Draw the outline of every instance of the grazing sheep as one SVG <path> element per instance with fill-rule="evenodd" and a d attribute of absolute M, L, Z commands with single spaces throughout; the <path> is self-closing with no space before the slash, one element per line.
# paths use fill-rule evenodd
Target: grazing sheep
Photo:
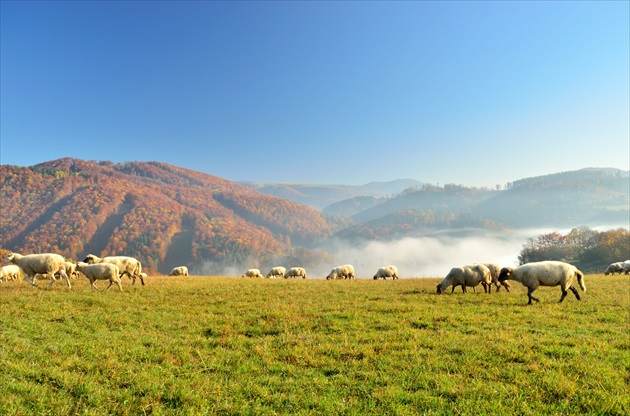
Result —
<path fill-rule="evenodd" d="M 490 270 L 484 264 L 474 264 L 452 268 L 445 278 L 437 285 L 437 293 L 442 294 L 448 287 L 452 285 L 452 294 L 454 291 L 456 286 L 461 286 L 463 293 L 466 293 L 466 287 L 472 287 L 474 292 L 476 293 L 476 287 L 481 283 L 486 293 L 489 293 L 491 281 L 491 277 Z"/>
<path fill-rule="evenodd" d="M 344 265 L 333 268 L 326 278 L 326 280 L 349 279 L 355 279 L 355 271 L 353 266 L 349 264 Z"/>
<path fill-rule="evenodd" d="M 284 267 L 278 266 L 272 268 L 267 275 L 266 278 L 275 278 L 279 275 L 279 278 L 283 278 L 285 274 L 286 270 Z"/>
<path fill-rule="evenodd" d="M 620 274 L 624 271 L 623 267 L 624 263 L 622 262 L 616 262 L 611 264 L 606 268 L 606 269 L 604 273 L 605 275 L 618 273 Z"/>
<path fill-rule="evenodd" d="M 510 285 L 507 281 L 499 282 L 498 279 L 501 270 L 501 266 L 497 264 L 491 263 L 480 263 L 487 267 L 490 271 L 492 281 L 491 284 L 495 284 L 497 293 L 500 289 L 501 285 L 505 288 L 507 292 L 510 292 Z M 490 285 L 488 290 L 492 290 Z"/>
<path fill-rule="evenodd" d="M 583 273 L 574 266 L 565 262 L 557 261 L 544 261 L 539 262 L 528 263 L 515 268 L 505 267 L 502 269 L 499 277 L 500 282 L 510 279 L 519 282 L 528 288 L 528 305 L 532 304 L 532 299 L 539 303 L 539 300 L 531 295 L 539 286 L 561 286 L 562 294 L 559 302 L 563 301 L 567 294 L 567 289 L 571 290 L 578 301 L 580 297 L 576 289 L 571 285 L 575 276 L 583 292 L 586 292 Z"/>
<path fill-rule="evenodd" d="M 10 264 L 12 265 L 8 265 L 0 267 L 0 282 L 19 279 L 20 273 L 20 267 L 14 264 Z"/>
<path fill-rule="evenodd" d="M 622 265 L 623 270 L 626 275 L 630 273 L 630 260 L 627 260 L 623 262 L 623 267 Z"/>
<path fill-rule="evenodd" d="M 386 278 L 391 277 L 393 281 L 394 280 L 398 279 L 398 271 L 396 266 L 393 266 L 392 265 L 379 268 L 373 278 L 375 280 L 381 278 L 386 281 Z"/>
<path fill-rule="evenodd" d="M 181 266 L 173 268 L 169 274 L 169 276 L 189 276 L 188 270 L 186 266 Z"/>
<path fill-rule="evenodd" d="M 89 264 L 106 263 L 110 263 L 114 264 L 118 267 L 121 274 L 121 277 L 125 275 L 132 279 L 132 284 L 135 284 L 136 278 L 140 278 L 141 284 L 146 285 L 141 274 L 142 268 L 140 261 L 132 257 L 122 256 L 111 256 L 100 258 L 90 253 L 84 260 L 84 262 Z"/>
<path fill-rule="evenodd" d="M 264 276 L 260 273 L 259 269 L 248 269 L 242 277 L 257 278 L 264 278 Z"/>
<path fill-rule="evenodd" d="M 65 271 L 65 260 L 61 255 L 50 253 L 23 255 L 16 253 L 12 253 L 8 256 L 7 261 L 14 263 L 22 269 L 25 275 L 25 280 L 35 287 L 36 274 L 40 274 L 51 279 L 49 287 L 56 281 L 56 275 L 59 275 L 65 279 L 69 288 L 72 288 L 68 276 Z"/>
<path fill-rule="evenodd" d="M 140 275 L 141 279 L 147 278 L 147 274 L 143 272 L 141 272 Z"/>
<path fill-rule="evenodd" d="M 76 269 L 85 275 L 91 283 L 91 289 L 97 289 L 95 282 L 97 280 L 109 280 L 108 290 L 114 282 L 116 283 L 121 291 L 123 291 L 121 283 L 119 268 L 112 263 L 102 262 L 104 263 L 89 264 L 82 262 L 76 264 Z"/>
<path fill-rule="evenodd" d="M 307 277 L 305 268 L 299 267 L 292 267 L 285 273 L 284 277 L 285 279 L 290 277 L 295 278 L 300 276 L 304 279 L 308 278 Z"/>

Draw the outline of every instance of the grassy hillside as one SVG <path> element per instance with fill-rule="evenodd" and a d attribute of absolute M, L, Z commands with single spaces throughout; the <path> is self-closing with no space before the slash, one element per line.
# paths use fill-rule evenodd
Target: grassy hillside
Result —
<path fill-rule="evenodd" d="M 587 292 L 580 303 L 570 294 L 563 304 L 558 304 L 559 288 L 541 288 L 536 292 L 542 303 L 526 306 L 526 291 L 515 282 L 513 292 L 434 294 L 438 279 L 406 279 L 395 281 L 258 280 L 222 277 L 149 277 L 146 287 L 124 285 L 125 291 L 90 292 L 87 280 L 76 280 L 71 291 L 59 281 L 50 290 L 20 282 L 0 283 L 2 341 L 0 345 L 0 414 L 80 414 L 103 415 L 170 414 L 342 415 L 377 414 L 521 414 L 599 414 L 618 415 L 630 413 L 630 339 L 630 277 L 591 275 L 586 277 Z"/>

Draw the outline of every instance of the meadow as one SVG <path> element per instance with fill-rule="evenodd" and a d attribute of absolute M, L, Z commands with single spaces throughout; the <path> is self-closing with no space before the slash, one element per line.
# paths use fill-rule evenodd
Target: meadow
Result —
<path fill-rule="evenodd" d="M 559 304 L 560 288 L 540 288 L 536 293 L 541 302 L 527 307 L 526 289 L 512 281 L 512 293 L 461 293 L 436 295 L 437 278 L 402 279 L 398 281 L 357 280 L 353 281 L 243 279 L 227 277 L 149 277 L 144 288 L 125 279 L 122 293 L 115 289 L 90 291 L 87 279 L 74 280 L 70 291 L 61 280 L 48 289 L 46 280 L 33 287 L 22 281 L 0 283 L 0 415 L 367 415 L 571 414 L 630 415 L 630 276 L 587 275 L 587 292 L 578 303 L 571 293 Z"/>

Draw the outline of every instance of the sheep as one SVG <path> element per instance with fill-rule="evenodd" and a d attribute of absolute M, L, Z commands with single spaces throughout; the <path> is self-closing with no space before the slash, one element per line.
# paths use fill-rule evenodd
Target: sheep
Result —
<path fill-rule="evenodd" d="M 623 267 L 624 263 L 622 262 L 616 262 L 611 264 L 606 268 L 606 269 L 604 273 L 605 275 L 618 273 L 620 274 L 624 271 Z"/>
<path fill-rule="evenodd" d="M 389 265 L 391 266 L 380 267 L 372 279 L 376 280 L 380 278 L 386 280 L 386 278 L 391 277 L 393 281 L 394 280 L 398 279 L 398 271 L 396 266 Z"/>
<path fill-rule="evenodd" d="M 284 278 L 286 279 L 290 277 L 295 278 L 300 276 L 304 279 L 308 278 L 307 277 L 305 268 L 299 267 L 292 267 L 285 273 Z"/>
<path fill-rule="evenodd" d="M 571 264 L 559 261 L 542 261 L 536 262 L 528 263 L 515 268 L 506 267 L 502 268 L 499 278 L 500 282 L 510 279 L 519 282 L 528 288 L 528 305 L 532 305 L 532 299 L 539 303 L 539 300 L 531 295 L 539 286 L 560 286 L 562 293 L 559 303 L 563 301 L 567 294 L 567 289 L 571 290 L 578 301 L 581 300 L 577 290 L 571 285 L 575 276 L 582 291 L 586 292 L 584 280 L 584 274 Z"/>
<path fill-rule="evenodd" d="M 188 270 L 186 266 L 181 266 L 173 268 L 169 274 L 169 276 L 189 276 Z"/>
<path fill-rule="evenodd" d="M 266 276 L 266 278 L 275 278 L 280 275 L 280 278 L 283 278 L 285 274 L 286 270 L 284 267 L 278 266 L 277 267 L 273 267 Z"/>
<path fill-rule="evenodd" d="M 353 266 L 349 264 L 336 267 L 327 275 L 326 280 L 349 279 L 355 279 L 355 271 Z"/>
<path fill-rule="evenodd" d="M 8 265 L 0 267 L 0 282 L 19 279 L 20 273 L 20 267 L 14 264 L 10 264 L 12 265 Z"/>
<path fill-rule="evenodd" d="M 36 274 L 40 274 L 51 279 L 49 287 L 56 281 L 55 275 L 59 275 L 65 279 L 69 288 L 71 288 L 71 284 L 65 270 L 65 260 L 61 255 L 50 253 L 23 255 L 16 253 L 11 253 L 6 260 L 15 264 L 21 268 L 25 275 L 25 280 L 35 287 Z"/>
<path fill-rule="evenodd" d="M 66 261 L 65 264 L 65 271 L 69 278 L 76 278 L 78 277 L 78 273 L 76 270 L 76 266 L 74 263 Z"/>
<path fill-rule="evenodd" d="M 92 254 L 90 254 L 82 261 L 86 263 L 91 264 L 103 263 L 103 262 L 115 264 L 120 269 L 121 277 L 125 275 L 132 279 L 132 284 L 135 284 L 136 278 L 140 278 L 141 283 L 144 287 L 145 283 L 143 277 L 141 274 L 142 268 L 140 261 L 132 257 L 122 256 L 111 256 L 100 258 Z"/>
<path fill-rule="evenodd" d="M 147 278 L 147 274 L 143 272 L 140 273 L 141 280 L 144 280 L 142 279 Z"/>
<path fill-rule="evenodd" d="M 490 289 L 490 285 L 492 280 L 489 268 L 482 264 L 474 264 L 452 268 L 445 278 L 437 285 L 437 293 L 442 294 L 448 287 L 452 285 L 452 294 L 454 291 L 456 286 L 461 286 L 463 293 L 467 293 L 466 286 L 473 287 L 473 290 L 476 294 L 476 287 L 481 283 L 486 293 L 489 293 Z"/>
<path fill-rule="evenodd" d="M 490 271 L 491 277 L 491 284 L 495 284 L 497 293 L 500 290 L 501 284 L 509 294 L 511 285 L 506 281 L 500 282 L 499 283 L 498 278 L 501 270 L 501 266 L 497 264 L 493 263 L 480 263 L 487 267 Z M 492 290 L 490 285 L 488 290 Z"/>
<path fill-rule="evenodd" d="M 628 275 L 630 272 L 630 260 L 627 260 L 623 262 L 622 268 L 626 275 Z"/>
<path fill-rule="evenodd" d="M 97 289 L 95 282 L 97 280 L 109 280 L 108 290 L 114 282 L 116 283 L 121 291 L 123 291 L 120 276 L 120 270 L 115 264 L 106 262 L 93 264 L 84 263 L 83 261 L 76 264 L 76 269 L 85 275 L 90 282 L 92 290 Z"/>
<path fill-rule="evenodd" d="M 248 269 L 242 277 L 257 278 L 263 278 L 263 275 L 260 273 L 259 269 Z"/>

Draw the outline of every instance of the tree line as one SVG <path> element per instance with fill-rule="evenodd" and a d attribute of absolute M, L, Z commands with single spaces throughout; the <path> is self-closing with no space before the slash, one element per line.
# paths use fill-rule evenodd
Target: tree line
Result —
<path fill-rule="evenodd" d="M 581 226 L 572 229 L 568 234 L 564 235 L 556 231 L 540 235 L 536 238 L 528 238 L 517 258 L 520 264 L 549 260 L 559 260 L 581 265 L 588 272 L 600 272 L 611 263 L 624 261 L 630 258 L 630 232 L 623 228 L 612 229 L 607 231 L 597 231 L 585 226 Z"/>

